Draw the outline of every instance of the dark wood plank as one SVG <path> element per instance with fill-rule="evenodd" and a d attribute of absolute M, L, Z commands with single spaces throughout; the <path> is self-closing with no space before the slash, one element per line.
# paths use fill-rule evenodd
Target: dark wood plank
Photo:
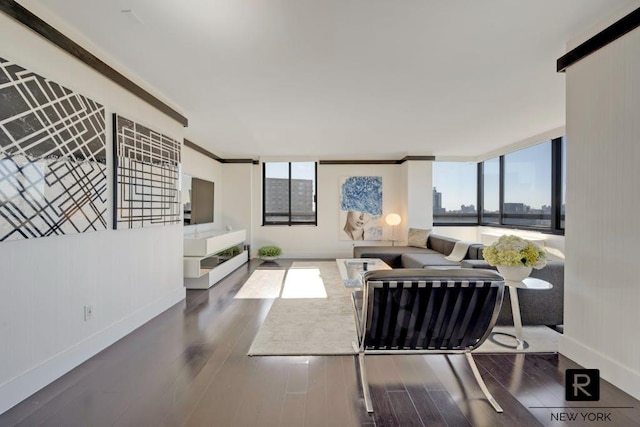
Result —
<path fill-rule="evenodd" d="M 342 367 L 342 372 L 343 380 L 348 398 L 348 408 L 350 409 L 352 418 L 356 420 L 356 425 L 365 426 L 374 424 L 374 418 L 366 411 L 363 394 L 359 381 L 359 374 L 356 356 L 346 356 L 340 358 Z"/>
<path fill-rule="evenodd" d="M 351 406 L 351 396 L 346 387 L 343 372 L 342 357 L 326 357 L 326 393 L 327 405 L 329 412 L 327 419 L 328 425 L 332 426 L 339 425 L 355 425 L 356 421 Z"/>
<path fill-rule="evenodd" d="M 407 391 L 388 391 L 387 395 L 393 409 L 399 425 L 404 426 L 424 426 L 423 422 L 418 414 L 415 406 Z"/>
<path fill-rule="evenodd" d="M 329 427 L 328 418 L 329 409 L 327 403 L 327 389 L 326 366 L 326 356 L 314 356 L 309 358 L 308 382 L 307 391 L 307 404 L 305 408 L 305 412 L 304 425 L 308 427 Z"/>
<path fill-rule="evenodd" d="M 304 424 L 306 401 L 306 393 L 286 393 L 283 405 L 281 416 L 278 425 L 283 426 L 303 426 Z"/>
<path fill-rule="evenodd" d="M 460 410 L 471 424 L 475 426 L 487 425 L 488 426 L 510 426 L 502 415 L 497 413 L 485 398 L 474 377 L 463 355 L 450 355 L 446 356 L 436 355 L 429 355 L 424 357 L 432 368 L 448 392 L 451 397 L 457 404 Z"/>
<path fill-rule="evenodd" d="M 396 370 L 409 396 L 413 402 L 417 413 L 423 423 L 430 426 L 446 426 L 447 423 L 433 401 L 427 390 L 430 388 L 442 388 L 441 384 L 429 366 L 425 363 L 424 358 L 418 355 L 408 355 L 406 356 L 394 356 L 393 360 L 396 366 Z M 461 422 L 461 420 L 466 421 L 460 412 L 460 417 L 456 421 Z M 459 412 L 456 407 L 455 411 Z"/>
<path fill-rule="evenodd" d="M 393 408 L 393 404 L 389 397 L 387 386 L 392 390 L 396 390 L 404 391 L 404 389 L 398 377 L 385 371 L 383 366 L 389 366 L 390 356 L 367 356 L 365 359 L 366 372 L 368 378 L 374 413 L 373 413 L 376 426 L 400 426 L 399 421 Z M 387 384 L 387 378 L 391 378 L 391 382 Z"/>
<path fill-rule="evenodd" d="M 236 415 L 231 425 L 248 426 L 275 426 L 279 424 L 285 398 L 287 373 L 287 362 L 285 357 L 255 357 L 258 366 L 251 380 L 251 389 L 242 397 L 241 408 Z"/>
<path fill-rule="evenodd" d="M 499 405 L 510 408 L 499 415 L 504 423 L 508 425 L 517 425 L 521 427 L 535 427 L 543 425 L 536 416 L 530 413 L 526 406 L 523 406 L 521 402 L 501 383 L 499 379 L 503 379 L 508 383 L 508 379 L 505 379 L 501 370 L 488 370 L 485 365 L 479 364 L 478 368 L 486 385 L 490 392 L 499 404 Z M 488 360 L 486 365 L 491 366 Z M 494 372 L 498 377 L 494 376 Z"/>

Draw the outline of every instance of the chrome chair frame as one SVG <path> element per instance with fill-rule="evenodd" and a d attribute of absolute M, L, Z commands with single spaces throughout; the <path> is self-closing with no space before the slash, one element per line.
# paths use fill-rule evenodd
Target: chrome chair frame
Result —
<path fill-rule="evenodd" d="M 464 354 L 473 374 L 485 397 L 497 412 L 504 412 L 491 394 L 481 376 L 471 352 L 487 339 L 498 317 L 504 294 L 504 278 L 494 271 L 475 269 L 397 269 L 365 272 L 363 290 L 354 292 L 352 298 L 359 341 L 352 343 L 357 354 L 365 405 L 368 412 L 373 412 L 373 408 L 365 366 L 365 354 Z"/>

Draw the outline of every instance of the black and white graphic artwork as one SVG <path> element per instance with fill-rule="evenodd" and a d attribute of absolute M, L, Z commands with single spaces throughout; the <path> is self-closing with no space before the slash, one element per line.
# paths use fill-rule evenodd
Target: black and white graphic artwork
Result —
<path fill-rule="evenodd" d="M 106 229 L 107 198 L 105 115 L 104 107 L 91 100 L 0 57 L 0 241 L 6 241 L 75 233 Z"/>
<path fill-rule="evenodd" d="M 139 228 L 150 225 L 163 225 L 181 223 L 182 207 L 180 197 L 180 164 L 181 142 L 175 140 L 114 113 L 114 177 L 115 181 L 114 228 L 119 229 Z"/>

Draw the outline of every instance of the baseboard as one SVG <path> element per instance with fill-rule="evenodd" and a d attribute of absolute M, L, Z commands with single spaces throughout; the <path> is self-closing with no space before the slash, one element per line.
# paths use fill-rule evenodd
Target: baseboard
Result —
<path fill-rule="evenodd" d="M 185 288 L 180 288 L 170 294 L 154 302 L 103 330 L 83 340 L 59 354 L 0 386 L 0 415 L 14 406 L 92 357 L 131 332 L 185 298 L 186 292 Z"/>
<path fill-rule="evenodd" d="M 567 335 L 566 330 L 559 340 L 559 353 L 586 368 L 600 370 L 600 377 L 637 399 L 640 399 L 640 373 L 625 366 L 605 355 L 589 347 Z"/>

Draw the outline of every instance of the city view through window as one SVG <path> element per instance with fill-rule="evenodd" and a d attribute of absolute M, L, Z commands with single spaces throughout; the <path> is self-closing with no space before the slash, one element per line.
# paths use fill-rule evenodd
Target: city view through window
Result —
<path fill-rule="evenodd" d="M 540 229 L 564 228 L 565 175 L 564 170 L 566 150 L 563 137 L 552 141 L 548 141 L 485 161 L 480 164 L 464 162 L 435 162 L 433 166 L 433 208 L 434 224 L 473 224 L 504 225 Z M 559 198 L 554 197 L 554 187 L 552 182 L 554 158 L 554 144 L 561 144 L 561 150 L 557 150 L 562 157 L 562 172 L 556 174 L 562 181 L 558 187 L 560 204 L 558 221 L 554 223 L 554 213 L 556 209 L 551 202 Z M 478 213 L 478 205 L 482 206 L 482 213 Z M 501 176 L 501 158 L 503 163 L 503 171 Z M 477 182 L 480 169 L 481 182 Z M 482 191 L 478 193 L 478 185 Z"/>

